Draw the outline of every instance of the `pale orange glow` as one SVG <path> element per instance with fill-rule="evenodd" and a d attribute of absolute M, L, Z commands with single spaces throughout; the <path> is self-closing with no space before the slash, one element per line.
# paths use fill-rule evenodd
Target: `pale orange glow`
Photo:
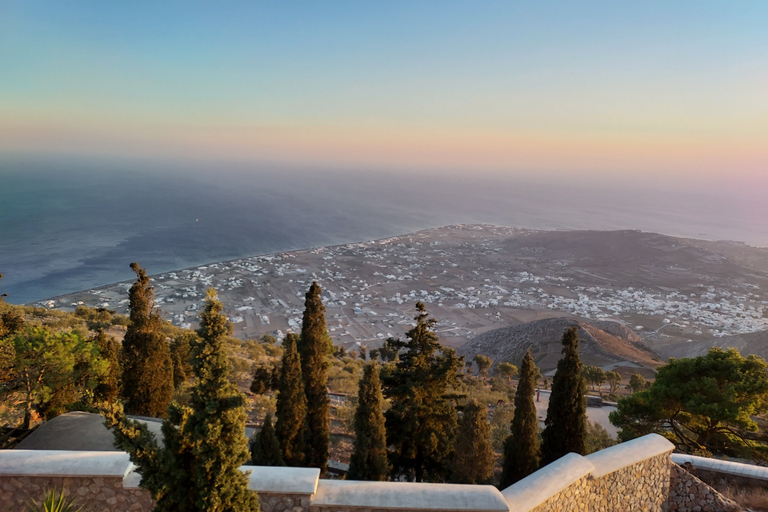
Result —
<path fill-rule="evenodd" d="M 352 126 L 175 126 L 164 123 L 146 126 L 125 122 L 109 124 L 86 120 L 76 126 L 64 121 L 7 119 L 0 122 L 0 151 L 54 152 L 117 155 L 141 154 L 151 156 L 190 158 L 252 160 L 348 166 L 373 166 L 387 168 L 423 168 L 470 172 L 476 170 L 534 172 L 550 171 L 607 174 L 614 172 L 637 172 L 690 174 L 727 173 L 738 175 L 762 175 L 768 168 L 768 151 L 762 139 L 745 137 L 726 139 L 712 135 L 679 136 L 615 133 L 492 131 L 473 129 L 458 130 L 439 127 L 411 128 Z"/>

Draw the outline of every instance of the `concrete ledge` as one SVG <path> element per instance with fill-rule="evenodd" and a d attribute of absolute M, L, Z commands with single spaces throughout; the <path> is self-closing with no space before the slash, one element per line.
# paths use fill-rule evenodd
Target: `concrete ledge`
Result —
<path fill-rule="evenodd" d="M 127 453 L 115 451 L 111 452 L 102 451 L 88 452 L 51 450 L 0 450 L 0 475 L 5 476 L 65 477 L 125 477 L 129 471 L 131 464 Z"/>
<path fill-rule="evenodd" d="M 592 478 L 598 478 L 628 466 L 671 451 L 675 448 L 672 443 L 658 434 L 648 434 L 648 435 L 601 450 L 585 457 L 590 462 L 594 465 L 595 469 L 592 473 Z"/>
<path fill-rule="evenodd" d="M 374 482 L 335 480 L 320 480 L 317 487 L 317 492 L 310 502 L 310 506 L 323 507 L 381 509 L 426 510 L 462 510 L 490 512 L 508 512 L 509 508 L 501 493 L 494 486 L 480 485 L 439 484 L 399 482 Z"/>
<path fill-rule="evenodd" d="M 503 496 L 510 511 L 518 511 L 523 512 L 531 510 L 593 471 L 595 467 L 586 458 L 574 453 L 569 453 L 502 491 Z"/>
<path fill-rule="evenodd" d="M 768 481 L 768 467 L 763 467 L 754 465 L 708 458 L 683 454 L 672 454 L 671 458 L 676 464 L 681 465 L 689 462 L 697 469 L 727 474 L 736 476 Z"/>
<path fill-rule="evenodd" d="M 310 495 L 314 494 L 317 488 L 320 472 L 319 468 L 277 467 L 253 466 L 241 466 L 241 471 L 250 471 L 249 489 L 259 492 L 287 494 L 301 494 Z"/>

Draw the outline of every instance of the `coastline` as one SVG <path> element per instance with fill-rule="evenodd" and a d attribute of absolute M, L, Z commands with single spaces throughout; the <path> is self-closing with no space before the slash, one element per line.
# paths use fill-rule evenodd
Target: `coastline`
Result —
<path fill-rule="evenodd" d="M 206 287 L 216 287 L 238 338 L 256 338 L 268 333 L 280 335 L 299 326 L 305 291 L 315 279 L 322 286 L 329 332 L 337 344 L 378 346 L 389 336 L 402 336 L 413 319 L 415 301 L 422 300 L 438 322 L 439 334 L 446 344 L 456 347 L 482 331 L 559 315 L 585 319 L 614 319 L 634 328 L 650 346 L 669 345 L 768 330 L 768 319 L 762 316 L 768 302 L 768 250 L 751 248 L 747 244 L 683 239 L 632 230 L 614 231 L 544 231 L 491 225 L 462 224 L 435 228 L 373 240 L 270 253 L 205 264 L 152 275 L 158 305 L 175 325 L 193 327 Z M 68 309 L 79 303 L 127 312 L 127 290 L 133 281 L 123 281 L 52 298 L 45 305 Z M 755 271 L 762 277 L 749 287 Z M 717 300 L 720 310 L 712 310 L 709 305 Z M 723 263 L 728 263 L 728 273 L 723 275 Z M 613 254 L 606 254 L 605 247 L 613 247 Z M 746 315 L 737 308 L 748 307 Z"/>

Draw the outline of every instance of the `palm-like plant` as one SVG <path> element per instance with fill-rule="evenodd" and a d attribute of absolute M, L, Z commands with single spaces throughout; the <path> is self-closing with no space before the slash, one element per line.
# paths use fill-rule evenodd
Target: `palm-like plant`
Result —
<path fill-rule="evenodd" d="M 33 500 L 27 505 L 27 512 L 79 512 L 82 508 L 82 506 L 76 508 L 75 499 L 65 499 L 63 488 L 61 493 L 57 495 L 56 489 L 44 492 L 45 493 L 42 503 L 38 503 Z"/>

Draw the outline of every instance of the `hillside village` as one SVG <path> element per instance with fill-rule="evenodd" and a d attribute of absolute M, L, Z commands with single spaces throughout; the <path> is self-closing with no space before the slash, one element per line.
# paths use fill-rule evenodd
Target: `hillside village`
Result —
<path fill-rule="evenodd" d="M 501 327 L 565 314 L 585 320 L 617 320 L 639 334 L 647 344 L 664 355 L 664 347 L 740 334 L 768 331 L 768 272 L 750 267 L 733 257 L 734 248 L 768 259 L 768 251 L 724 242 L 727 251 L 706 250 L 687 240 L 633 231 L 609 232 L 546 232 L 480 225 L 456 225 L 375 241 L 240 259 L 154 275 L 157 303 L 177 327 L 194 326 L 201 297 L 210 285 L 218 289 L 238 337 L 254 339 L 268 333 L 281 336 L 300 327 L 303 293 L 314 279 L 323 286 L 329 332 L 336 343 L 348 347 L 359 345 L 378 347 L 387 337 L 399 335 L 410 322 L 413 303 L 423 301 L 438 321 L 438 333 L 445 344 L 458 347 L 478 334 Z M 46 307 L 71 308 L 81 303 L 126 312 L 128 282 L 42 301 Z M 613 248 L 628 255 L 624 260 L 606 253 Z"/>

